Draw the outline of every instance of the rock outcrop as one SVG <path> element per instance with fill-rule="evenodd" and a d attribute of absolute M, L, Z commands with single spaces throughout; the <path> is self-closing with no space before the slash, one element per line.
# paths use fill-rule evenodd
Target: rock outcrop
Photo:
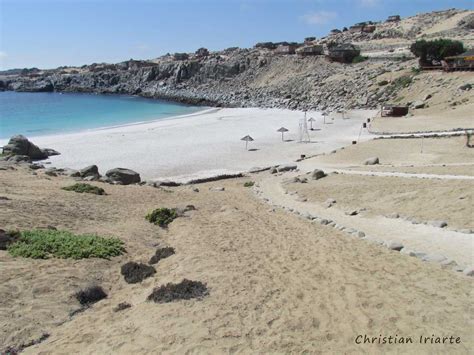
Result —
<path fill-rule="evenodd" d="M 15 136 L 11 137 L 7 145 L 3 147 L 3 153 L 7 154 L 19 156 L 26 156 L 33 160 L 37 160 L 46 159 L 48 156 L 47 151 L 43 151 L 37 146 L 28 140 L 24 135 L 20 135 Z"/>

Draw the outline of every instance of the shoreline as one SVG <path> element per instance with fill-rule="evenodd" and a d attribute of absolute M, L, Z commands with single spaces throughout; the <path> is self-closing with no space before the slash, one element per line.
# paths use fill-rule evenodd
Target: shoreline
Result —
<path fill-rule="evenodd" d="M 238 108 L 210 108 L 192 114 L 169 117 L 169 118 L 73 133 L 34 137 L 33 142 L 41 147 L 51 148 L 59 151 L 62 155 L 50 157 L 51 167 L 79 169 L 96 163 L 102 173 L 112 168 L 119 167 L 129 168 L 138 172 L 145 180 L 171 180 L 180 182 L 223 174 L 232 174 L 250 170 L 255 167 L 283 164 L 296 161 L 302 155 L 310 156 L 338 149 L 349 144 L 358 137 L 361 124 L 375 112 L 371 110 L 355 110 L 348 113 L 350 118 L 344 119 L 337 117 L 323 125 L 321 113 L 310 110 L 307 115 L 316 119 L 314 124 L 315 130 L 309 131 L 312 143 L 298 143 L 298 121 L 304 117 L 304 112 L 282 109 Z M 256 140 L 249 145 L 250 150 L 246 151 L 241 138 L 248 134 Z M 289 129 L 283 143 L 277 129 L 283 126 Z M 363 141 L 374 137 L 366 132 L 360 137 Z"/>

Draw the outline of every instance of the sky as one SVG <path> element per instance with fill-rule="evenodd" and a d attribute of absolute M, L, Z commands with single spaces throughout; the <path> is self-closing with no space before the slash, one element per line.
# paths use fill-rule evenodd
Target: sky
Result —
<path fill-rule="evenodd" d="M 451 8 L 474 9 L 474 0 L 0 0 L 0 70 L 25 67 L 52 68 L 65 65 L 72 66 L 102 62 L 114 63 L 130 59 L 151 59 L 167 53 L 182 52 L 192 52 L 202 46 L 212 50 L 219 50 L 231 47 L 252 47 L 255 43 L 263 41 L 300 41 L 309 36 L 323 37 L 332 29 L 351 25 L 358 22 L 384 20 L 390 15 L 412 16 L 418 13 Z"/>

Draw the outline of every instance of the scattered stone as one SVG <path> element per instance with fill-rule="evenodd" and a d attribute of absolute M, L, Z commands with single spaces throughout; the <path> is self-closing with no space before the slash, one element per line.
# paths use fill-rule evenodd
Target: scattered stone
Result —
<path fill-rule="evenodd" d="M 115 307 L 113 309 L 114 312 L 118 312 L 132 307 L 131 303 L 123 302 L 121 303 L 120 303 Z"/>
<path fill-rule="evenodd" d="M 50 156 L 54 156 L 62 154 L 57 151 L 53 149 L 49 148 L 44 148 L 40 150 L 49 157 Z"/>
<path fill-rule="evenodd" d="M 372 157 L 370 158 L 366 160 L 365 160 L 363 164 L 366 165 L 375 165 L 379 164 L 379 158 L 377 157 Z"/>
<path fill-rule="evenodd" d="M 200 191 L 199 188 L 195 187 L 191 189 L 193 190 L 191 191 L 195 192 L 199 192 Z"/>
<path fill-rule="evenodd" d="M 330 223 L 327 219 L 321 219 L 320 222 L 321 225 L 326 225 Z"/>
<path fill-rule="evenodd" d="M 336 200 L 332 198 L 327 199 L 324 203 L 324 206 L 327 208 L 329 208 L 333 206 L 336 202 Z"/>
<path fill-rule="evenodd" d="M 326 175 L 324 171 L 319 169 L 315 169 L 311 174 L 311 178 L 314 180 L 318 180 L 325 177 Z"/>
<path fill-rule="evenodd" d="M 29 168 L 33 170 L 44 169 L 44 166 L 43 165 L 35 164 L 31 164 L 30 163 Z"/>
<path fill-rule="evenodd" d="M 141 181 L 140 176 L 138 173 L 132 170 L 123 168 L 116 168 L 106 171 L 106 175 L 111 182 L 115 184 L 127 185 L 135 183 L 139 183 Z"/>
<path fill-rule="evenodd" d="M 121 273 L 124 277 L 125 281 L 130 284 L 138 283 L 149 277 L 153 276 L 156 272 L 155 268 L 151 266 L 144 264 L 133 262 L 129 262 L 121 266 Z"/>
<path fill-rule="evenodd" d="M 398 219 L 400 216 L 398 213 L 394 212 L 386 216 L 387 218 Z"/>
<path fill-rule="evenodd" d="M 11 200 L 11 199 L 5 196 L 0 196 L 0 201 L 7 201 Z"/>
<path fill-rule="evenodd" d="M 447 258 L 441 255 L 437 254 L 429 254 L 421 257 L 423 261 L 432 262 L 437 262 L 439 263 L 447 259 Z"/>
<path fill-rule="evenodd" d="M 225 191 L 225 188 L 223 187 L 211 187 L 210 186 L 209 191 Z"/>
<path fill-rule="evenodd" d="M 344 213 L 349 216 L 354 216 L 358 214 L 359 213 L 358 210 L 351 210 Z"/>
<path fill-rule="evenodd" d="M 15 155 L 7 157 L 7 161 L 15 163 L 21 163 L 23 162 L 30 163 L 33 161 L 26 155 Z"/>
<path fill-rule="evenodd" d="M 458 230 L 458 232 L 465 234 L 473 234 L 473 230 L 469 229 L 460 229 L 462 230 Z"/>
<path fill-rule="evenodd" d="M 429 225 L 439 228 L 445 228 L 447 226 L 447 222 L 443 221 L 432 221 L 428 222 Z"/>
<path fill-rule="evenodd" d="M 154 255 L 150 258 L 149 263 L 150 265 L 157 264 L 159 261 L 172 255 L 176 253 L 175 252 L 174 248 L 170 247 L 163 247 L 165 248 L 160 248 L 156 250 L 155 255 Z"/>
<path fill-rule="evenodd" d="M 307 198 L 303 197 L 298 197 L 296 200 L 299 202 L 307 202 Z"/>
<path fill-rule="evenodd" d="M 365 236 L 365 233 L 361 231 L 358 231 L 357 233 L 357 237 L 362 238 L 366 237 Z"/>
<path fill-rule="evenodd" d="M 152 301 L 156 303 L 167 303 L 175 301 L 183 300 L 187 300 L 195 298 L 200 299 L 209 294 L 206 284 L 198 281 L 194 281 L 183 279 L 184 280 L 177 284 L 169 283 L 163 286 L 155 288 L 152 293 L 148 296 L 147 300 Z"/>
<path fill-rule="evenodd" d="M 384 243 L 387 248 L 391 250 L 397 251 L 401 251 L 403 249 L 403 245 L 401 243 L 393 241 L 388 241 Z"/>
<path fill-rule="evenodd" d="M 84 306 L 88 306 L 101 300 L 107 297 L 107 295 L 103 289 L 99 286 L 91 286 L 79 291 L 75 294 L 76 299 L 78 300 L 80 304 Z"/>
<path fill-rule="evenodd" d="M 468 267 L 463 270 L 464 275 L 469 276 L 474 276 L 474 268 L 472 267 Z"/>
<path fill-rule="evenodd" d="M 270 173 L 272 174 L 276 174 L 278 171 L 279 170 L 275 167 L 273 167 L 270 169 Z"/>

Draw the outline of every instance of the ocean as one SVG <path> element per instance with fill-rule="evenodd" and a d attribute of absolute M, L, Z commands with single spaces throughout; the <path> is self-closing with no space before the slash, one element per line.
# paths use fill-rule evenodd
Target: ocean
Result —
<path fill-rule="evenodd" d="M 6 91 L 8 92 L 0 92 L 0 138 L 7 138 L 19 133 L 29 137 L 67 133 L 154 120 L 180 115 L 190 114 L 202 110 L 202 107 L 189 106 L 175 103 L 126 95 L 107 95 L 64 93 L 22 93 Z"/>

